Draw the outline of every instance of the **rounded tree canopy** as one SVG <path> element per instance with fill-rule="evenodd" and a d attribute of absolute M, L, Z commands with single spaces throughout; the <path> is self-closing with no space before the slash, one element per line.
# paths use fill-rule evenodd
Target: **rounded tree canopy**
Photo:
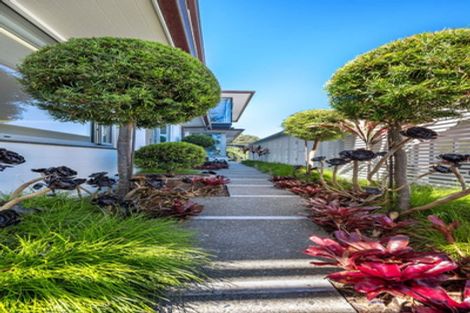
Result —
<path fill-rule="evenodd" d="M 441 117 L 457 116 L 459 110 L 470 108 L 470 29 L 456 29 L 430 33 L 422 33 L 384 45 L 360 56 L 348 63 L 336 72 L 328 83 L 326 87 L 329 94 L 332 107 L 344 114 L 348 118 L 369 120 L 390 123 L 422 123 Z"/>
<path fill-rule="evenodd" d="M 183 138 L 182 141 L 194 144 L 200 146 L 204 148 L 208 148 L 214 145 L 216 142 L 211 136 L 204 134 L 192 134 Z"/>
<path fill-rule="evenodd" d="M 305 140 L 325 141 L 339 139 L 342 135 L 342 133 L 338 126 L 338 124 L 342 119 L 341 115 L 335 110 L 321 109 L 317 109 L 313 110 L 308 110 L 296 113 L 290 116 L 284 120 L 282 125 L 286 134 Z"/>
<path fill-rule="evenodd" d="M 54 117 L 60 120 L 84 122 L 92 120 L 104 124 L 122 124 L 134 123 L 139 127 L 153 127 L 184 122 L 203 114 L 218 103 L 220 95 L 220 87 L 214 76 L 207 67 L 195 58 L 181 50 L 155 42 L 132 39 L 103 37 L 72 39 L 66 42 L 45 47 L 27 57 L 19 68 L 22 75 L 21 81 L 28 93 L 38 100 L 35 105 L 47 110 Z"/>

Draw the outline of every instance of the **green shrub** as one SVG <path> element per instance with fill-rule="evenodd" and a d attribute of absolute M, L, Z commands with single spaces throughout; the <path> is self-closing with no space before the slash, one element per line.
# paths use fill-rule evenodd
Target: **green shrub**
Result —
<path fill-rule="evenodd" d="M 26 202 L 27 207 L 46 208 L 43 212 L 27 215 L 20 224 L 0 231 L 0 313 L 66 313 L 71 312 L 92 313 L 120 313 L 155 312 L 155 301 L 162 299 L 164 291 L 170 287 L 178 287 L 191 280 L 198 280 L 196 272 L 198 267 L 205 259 L 205 255 L 199 250 L 192 247 L 192 234 L 179 228 L 174 221 L 149 219 L 139 216 L 132 216 L 125 219 L 101 213 L 86 200 L 72 199 L 60 196 L 35 198 Z"/>
<path fill-rule="evenodd" d="M 135 152 L 135 159 L 136 165 L 143 169 L 147 169 L 151 168 L 164 170 L 168 173 L 173 173 L 179 169 L 188 169 L 202 164 L 205 160 L 207 155 L 205 150 L 201 147 L 187 142 L 169 142 L 165 143 L 150 145 L 142 147 Z"/>
<path fill-rule="evenodd" d="M 212 146 L 216 143 L 214 139 L 211 136 L 203 134 L 194 134 L 184 137 L 182 141 L 194 144 L 200 146 L 204 148 L 208 148 Z"/>

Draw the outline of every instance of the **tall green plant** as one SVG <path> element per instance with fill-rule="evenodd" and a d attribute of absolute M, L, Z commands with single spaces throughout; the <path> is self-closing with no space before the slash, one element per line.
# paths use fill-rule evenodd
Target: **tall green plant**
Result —
<path fill-rule="evenodd" d="M 220 95 L 220 87 L 212 73 L 199 60 L 180 50 L 155 42 L 132 39 L 104 37 L 73 39 L 66 42 L 45 47 L 27 57 L 19 67 L 22 77 L 21 81 L 27 91 L 38 101 L 33 104 L 46 110 L 55 118 L 62 121 L 74 121 L 79 122 L 94 121 L 106 125 L 119 124 L 118 153 L 118 170 L 120 179 L 118 189 L 121 196 L 129 190 L 129 180 L 132 175 L 133 135 L 136 127 L 152 128 L 164 125 L 181 123 L 203 114 L 218 103 Z"/>
<path fill-rule="evenodd" d="M 188 281 L 198 280 L 197 269 L 205 260 L 205 254 L 192 246 L 193 235 L 182 229 L 174 221 L 149 219 L 142 216 L 120 217 L 102 213 L 87 200 L 72 199 L 60 196 L 51 198 L 46 196 L 28 200 L 24 205 L 34 208 L 40 207 L 46 210 L 25 216 L 18 225 L 0 230 L 0 295 L 0 312 L 57 313 L 79 312 L 84 313 L 111 312 L 120 313 L 155 312 L 156 301 L 164 299 L 165 289 L 181 287 Z"/>
<path fill-rule="evenodd" d="M 405 151 L 400 147 L 402 126 L 406 124 L 416 124 L 429 122 L 437 118 L 459 116 L 460 111 L 470 109 L 470 33 L 470 29 L 456 29 L 416 35 L 387 44 L 360 56 L 348 63 L 336 72 L 326 86 L 332 106 L 348 118 L 356 120 L 362 119 L 386 124 L 389 128 L 389 149 L 396 149 L 394 156 L 394 181 L 396 186 L 401 188 L 398 193 L 398 206 L 402 209 L 408 209 L 410 200 L 410 192 L 406 176 L 407 159 Z"/>
<path fill-rule="evenodd" d="M 296 137 L 303 140 L 305 144 L 305 163 L 309 173 L 311 169 L 311 160 L 314 156 L 320 142 L 338 139 L 342 136 L 342 132 L 338 125 L 342 118 L 336 111 L 333 110 L 317 109 L 315 110 L 308 110 L 296 113 L 290 116 L 284 120 L 282 125 L 286 134 Z M 313 141 L 313 147 L 309 152 L 307 142 L 309 141 Z"/>

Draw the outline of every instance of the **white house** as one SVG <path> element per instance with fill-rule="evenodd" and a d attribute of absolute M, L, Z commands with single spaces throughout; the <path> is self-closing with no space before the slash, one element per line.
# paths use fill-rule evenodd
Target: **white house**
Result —
<path fill-rule="evenodd" d="M 21 0 L 0 0 L 0 146 L 24 155 L 27 162 L 14 168 L 7 169 L 0 174 L 0 192 L 7 192 L 34 176 L 30 168 L 65 165 L 77 170 L 82 178 L 93 172 L 100 171 L 116 172 L 116 127 L 104 126 L 92 122 L 84 124 L 54 121 L 46 112 L 28 104 L 30 97 L 22 91 L 17 81 L 15 68 L 25 56 L 43 46 L 65 41 L 74 37 L 92 37 L 107 36 L 146 39 L 159 42 L 182 49 L 205 62 L 201 30 L 198 0 L 43 0 L 39 1 Z M 146 144 L 181 140 L 184 134 L 191 133 L 191 127 L 197 126 L 198 132 L 210 132 L 231 140 L 242 131 L 229 128 L 222 131 L 213 132 L 211 120 L 211 113 L 183 125 L 170 125 L 156 129 L 137 129 L 135 144 L 136 148 Z M 233 117 L 231 121 L 237 121 L 253 92 L 223 92 L 223 100 L 218 108 L 225 106 L 225 101 L 233 102 Z"/>

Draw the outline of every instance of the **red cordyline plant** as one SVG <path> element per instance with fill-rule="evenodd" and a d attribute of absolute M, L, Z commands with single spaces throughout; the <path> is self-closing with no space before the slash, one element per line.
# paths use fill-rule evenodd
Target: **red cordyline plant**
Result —
<path fill-rule="evenodd" d="M 414 224 L 415 222 L 411 220 L 397 221 L 389 216 L 384 214 L 375 214 L 371 216 L 373 223 L 374 228 L 378 231 L 379 231 L 383 234 L 385 232 L 389 233 L 390 232 L 394 232 L 400 229 Z"/>
<path fill-rule="evenodd" d="M 461 298 L 461 302 L 459 302 L 450 297 L 446 291 L 441 288 L 437 289 L 429 289 L 429 287 L 425 285 L 415 288 L 413 298 L 424 304 L 424 306 L 414 307 L 414 312 L 419 313 L 461 313 L 470 312 L 470 280 L 468 280 L 463 291 Z"/>
<path fill-rule="evenodd" d="M 380 208 L 378 207 L 366 207 L 358 206 L 350 207 L 341 205 L 339 200 L 327 201 L 318 197 L 309 200 L 310 214 L 312 221 L 331 230 L 346 230 L 351 231 L 369 229 L 373 222 L 373 215 L 370 213 Z"/>
<path fill-rule="evenodd" d="M 301 181 L 294 178 L 290 178 L 290 177 L 283 178 L 277 177 L 275 180 L 273 179 L 274 186 L 281 189 L 288 189 L 296 187 L 300 187 L 304 185 L 305 184 Z"/>
<path fill-rule="evenodd" d="M 296 194 L 306 197 L 310 197 L 314 196 L 323 191 L 323 188 L 319 187 L 321 186 L 311 184 L 307 184 L 307 185 L 295 187 L 290 188 L 290 191 Z"/>
<path fill-rule="evenodd" d="M 384 293 L 388 293 L 395 296 L 409 296 L 421 302 L 424 297 L 432 297 L 434 293 L 440 293 L 444 291 L 439 285 L 446 277 L 444 273 L 457 269 L 457 265 L 444 254 L 434 253 L 424 253 L 414 252 L 409 245 L 409 237 L 402 235 L 397 235 L 381 241 L 370 239 L 358 233 L 349 234 L 338 230 L 335 234 L 336 240 L 314 236 L 310 239 L 317 245 L 308 248 L 305 253 L 312 256 L 327 258 L 326 262 L 311 262 L 316 265 L 333 265 L 340 266 L 346 270 L 328 275 L 328 278 L 337 282 L 353 285 L 355 290 L 366 295 L 370 300 Z"/>
<path fill-rule="evenodd" d="M 227 178 L 223 176 L 217 175 L 218 176 L 204 177 L 194 177 L 192 180 L 193 183 L 202 183 L 203 185 L 210 186 L 214 186 L 225 185 L 230 183 L 230 180 Z"/>
<path fill-rule="evenodd" d="M 443 220 L 438 217 L 434 215 L 430 215 L 426 218 L 432 223 L 432 226 L 444 235 L 448 243 L 455 243 L 454 232 L 459 226 L 461 224 L 457 221 L 453 221 L 453 222 L 449 224 L 446 224 Z"/>

